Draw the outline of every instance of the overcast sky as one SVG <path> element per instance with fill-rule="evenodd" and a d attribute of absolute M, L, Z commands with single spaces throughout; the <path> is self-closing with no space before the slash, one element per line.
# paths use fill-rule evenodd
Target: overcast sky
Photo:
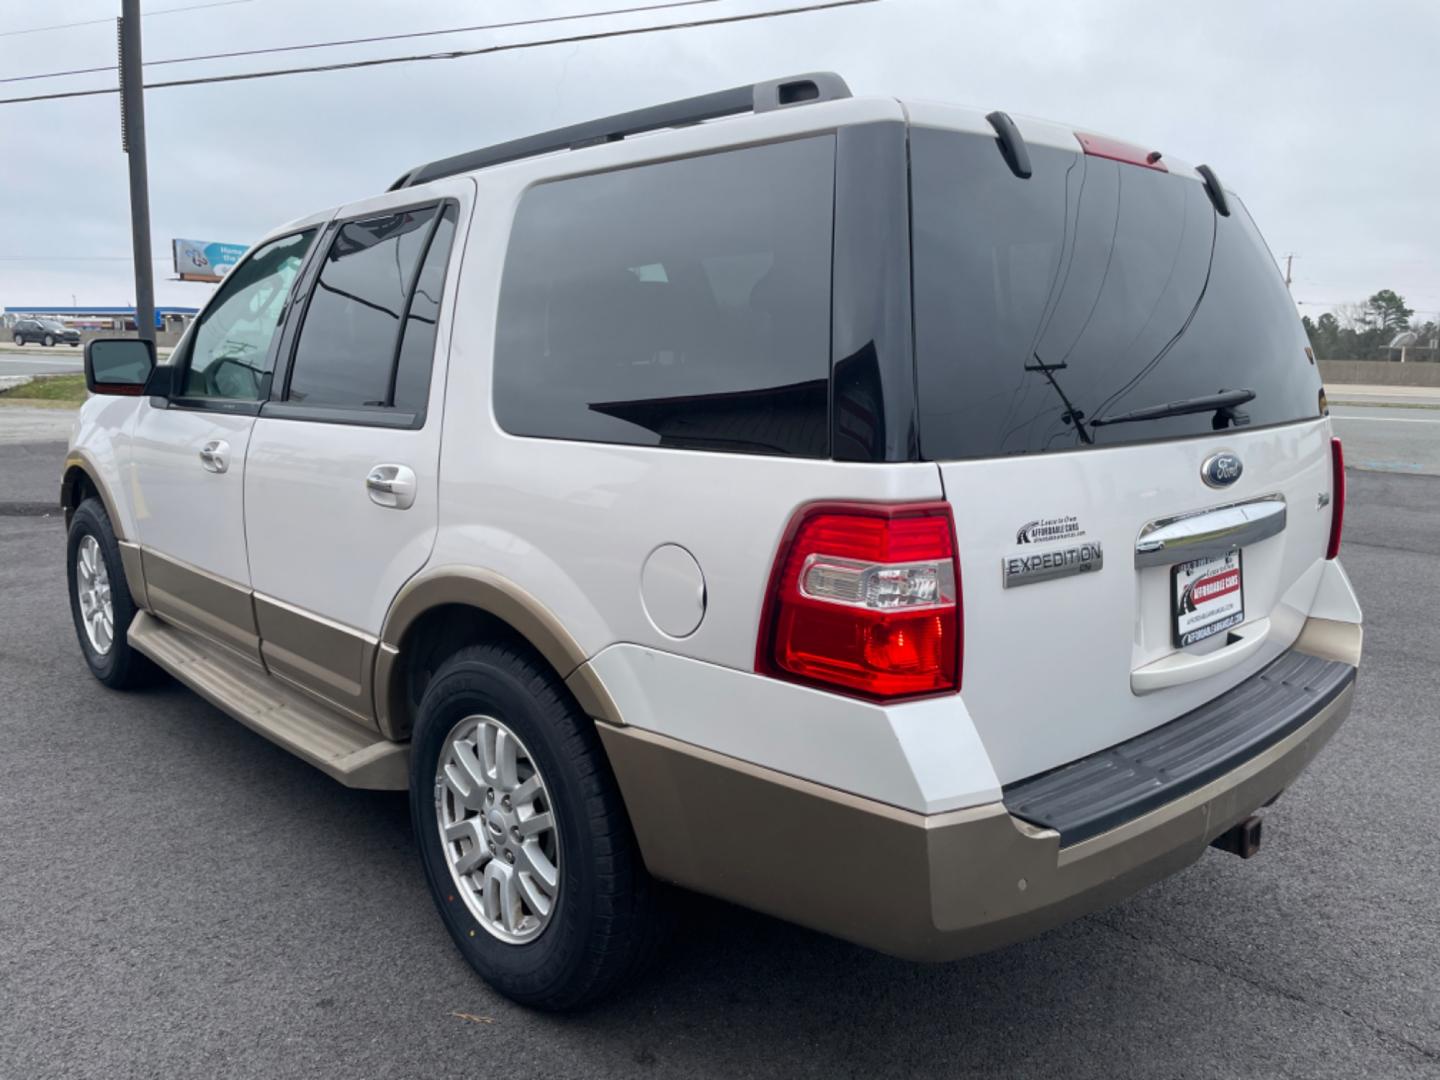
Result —
<path fill-rule="evenodd" d="M 868 5 L 754 22 L 441 61 L 150 92 L 146 98 L 157 302 L 199 306 L 212 286 L 175 282 L 169 256 L 171 237 L 246 243 L 285 219 L 381 191 L 412 164 L 526 133 L 699 92 L 812 69 L 838 70 L 856 93 L 924 97 L 1056 119 L 1209 164 L 1245 200 L 1277 256 L 1294 251 L 1294 294 L 1308 314 L 1392 286 L 1427 318 L 1440 311 L 1440 4 L 1430 0 L 1216 2 L 1186 5 L 1143 0 L 966 3 L 959 0 L 883 0 Z M 127 183 L 114 95 L 0 107 L 0 305 L 132 303 Z M 146 59 L 637 6 L 654 0 L 348 0 L 344 3 L 250 0 L 190 12 L 158 13 L 206 0 L 155 0 L 143 4 Z M 114 63 L 116 33 L 109 23 L 32 33 L 14 31 L 116 15 L 120 0 L 0 3 L 0 78 Z M 797 5 L 804 0 L 716 0 L 690 8 L 529 28 L 149 69 L 148 80 L 467 47 Z M 104 74 L 0 85 L 0 97 L 114 84 Z"/>

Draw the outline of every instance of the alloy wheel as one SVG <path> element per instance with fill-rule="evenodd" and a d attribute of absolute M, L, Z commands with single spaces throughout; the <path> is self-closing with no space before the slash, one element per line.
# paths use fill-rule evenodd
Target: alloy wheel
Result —
<path fill-rule="evenodd" d="M 76 551 L 75 578 L 81 617 L 87 639 L 97 655 L 104 656 L 109 652 L 114 640 L 114 615 L 108 571 L 99 543 L 94 535 L 87 534 L 81 540 Z"/>
<path fill-rule="evenodd" d="M 560 839 L 548 789 L 531 754 L 511 729 L 495 717 L 472 714 L 455 725 L 445 739 L 436 769 L 435 794 L 437 824 L 452 880 L 474 918 L 495 938 L 511 944 L 526 944 L 540 935 L 550 923 L 558 901 L 561 869 Z"/>

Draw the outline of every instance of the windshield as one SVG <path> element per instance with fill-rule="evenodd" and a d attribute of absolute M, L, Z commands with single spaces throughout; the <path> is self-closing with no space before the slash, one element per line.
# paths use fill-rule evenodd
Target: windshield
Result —
<path fill-rule="evenodd" d="M 1030 147 L 1033 177 L 1019 180 L 1006 166 L 993 138 L 918 128 L 911 134 L 915 318 L 922 454 L 929 459 L 956 459 L 1073 449 L 1206 434 L 1222 428 L 1269 425 L 1319 416 L 1320 376 L 1306 354 L 1304 332 L 1271 256 L 1240 201 L 1231 196 L 1232 216 L 1218 217 L 1199 181 L 1042 145 Z"/>

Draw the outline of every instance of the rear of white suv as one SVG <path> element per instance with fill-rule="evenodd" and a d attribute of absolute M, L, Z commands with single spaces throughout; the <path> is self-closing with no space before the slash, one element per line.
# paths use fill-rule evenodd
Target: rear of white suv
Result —
<path fill-rule="evenodd" d="M 248 724 L 351 786 L 409 787 L 418 848 L 442 918 L 467 960 L 512 998 L 555 1009 L 593 1001 L 637 968 L 654 936 L 653 875 L 908 958 L 939 960 L 1010 941 L 1123 896 L 1219 846 L 1250 855 L 1260 839 L 1254 813 L 1288 785 L 1347 715 L 1361 648 L 1360 612 L 1338 561 L 1344 470 L 1293 304 L 1243 205 L 1205 168 L 1056 125 L 942 106 L 853 98 L 833 74 L 734 89 L 479 150 L 411 170 L 387 193 L 282 229 L 235 270 L 165 367 L 133 341 L 87 351 L 90 388 L 66 473 L 73 604 L 81 647 L 96 676 L 116 687 L 140 678 L 146 656 Z"/>

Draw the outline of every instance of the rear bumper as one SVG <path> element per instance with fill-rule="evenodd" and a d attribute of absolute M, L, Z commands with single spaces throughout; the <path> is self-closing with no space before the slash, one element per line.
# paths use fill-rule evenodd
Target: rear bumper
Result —
<path fill-rule="evenodd" d="M 1352 681 L 1278 738 L 1213 778 L 1100 834 L 1063 846 L 1059 831 L 1031 824 L 1011 814 L 1002 802 L 927 816 L 857 797 L 637 728 L 599 726 L 649 869 L 658 877 L 900 957 L 934 961 L 950 959 L 1014 942 L 1117 901 L 1195 861 L 1215 838 L 1288 787 L 1345 719 L 1351 709 Z"/>

